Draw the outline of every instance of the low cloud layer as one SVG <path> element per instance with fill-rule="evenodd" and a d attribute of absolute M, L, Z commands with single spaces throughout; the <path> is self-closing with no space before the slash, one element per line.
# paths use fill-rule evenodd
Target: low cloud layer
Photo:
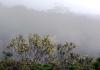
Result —
<path fill-rule="evenodd" d="M 81 52 L 87 53 L 95 55 L 95 54 L 99 55 L 100 51 L 100 17 L 90 17 L 90 16 L 74 14 L 67 10 L 65 14 L 57 13 L 58 9 L 52 9 L 45 12 L 41 11 L 37 11 L 32 9 L 28 9 L 23 6 L 16 6 L 11 8 L 7 8 L 7 7 L 1 5 L 0 8 L 0 43 L 6 42 L 12 35 L 20 34 L 24 34 L 26 35 L 30 33 L 48 34 L 50 34 L 52 36 L 56 37 L 57 40 L 65 41 L 66 40 L 74 42 L 76 45 L 80 46 L 79 48 Z"/>

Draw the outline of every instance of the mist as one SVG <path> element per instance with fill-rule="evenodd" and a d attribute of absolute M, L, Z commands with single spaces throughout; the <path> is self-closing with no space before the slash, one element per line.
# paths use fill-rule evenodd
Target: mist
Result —
<path fill-rule="evenodd" d="M 65 12 L 63 13 L 60 12 L 64 11 L 60 8 L 56 8 L 45 11 L 39 11 L 32 9 L 27 8 L 23 6 L 16 6 L 8 8 L 8 7 L 1 5 L 0 6 L 0 45 L 0 50 L 2 51 L 3 48 L 9 39 L 13 36 L 17 34 L 27 35 L 31 33 L 37 33 L 41 35 L 48 34 L 49 34 L 53 37 L 59 41 L 70 41 L 76 44 L 77 45 L 79 50 L 76 50 L 79 52 L 84 54 L 88 54 L 94 56 L 99 56 L 100 50 L 100 30 L 100 17 L 98 16 L 93 16 L 77 14 L 70 12 L 69 9 L 66 8 Z"/>

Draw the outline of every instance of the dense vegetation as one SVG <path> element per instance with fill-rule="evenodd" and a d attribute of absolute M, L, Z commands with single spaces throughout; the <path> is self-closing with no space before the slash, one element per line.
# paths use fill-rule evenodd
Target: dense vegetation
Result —
<path fill-rule="evenodd" d="M 4 55 L 2 59 L 1 57 L 0 64 L 0 70 L 100 70 L 100 58 L 94 58 L 87 56 L 83 56 L 73 52 L 73 49 L 77 47 L 72 43 L 71 42 L 59 43 L 52 41 L 52 39 L 48 36 L 50 35 L 42 36 L 41 36 L 37 34 L 33 34 L 28 37 L 28 39 L 25 38 L 21 35 L 18 36 L 10 40 L 10 41 L 7 47 L 3 52 Z"/>

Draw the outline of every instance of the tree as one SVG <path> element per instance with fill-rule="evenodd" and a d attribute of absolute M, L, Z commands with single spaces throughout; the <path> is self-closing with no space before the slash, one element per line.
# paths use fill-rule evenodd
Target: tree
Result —
<path fill-rule="evenodd" d="M 8 48 L 10 48 L 14 49 L 14 51 L 18 52 L 16 53 L 20 55 L 22 60 L 23 60 L 24 56 L 29 50 L 30 49 L 27 43 L 26 42 L 26 41 L 23 37 L 22 35 L 18 35 L 18 36 L 11 40 L 9 44 Z M 24 57 L 27 58 L 27 56 Z"/>
<path fill-rule="evenodd" d="M 51 39 L 49 35 L 41 36 L 37 34 L 31 34 L 33 35 L 29 35 L 29 37 L 27 39 L 22 36 L 23 35 L 18 35 L 18 36 L 14 38 L 9 42 L 8 49 L 14 50 L 14 52 L 5 52 L 4 50 L 3 54 L 4 52 L 4 58 L 5 56 L 6 60 L 4 60 L 0 61 L 0 69 L 5 70 L 5 66 L 6 66 L 6 70 L 8 69 L 9 70 L 9 67 L 13 69 L 13 68 L 18 70 L 22 69 L 20 70 L 93 70 L 92 61 L 93 63 L 93 58 L 92 58 L 88 56 L 82 56 L 73 52 L 73 49 L 76 48 L 75 44 L 66 41 L 65 43 L 56 43 L 53 41 Z M 15 52 L 19 55 L 21 60 L 19 61 L 18 62 L 15 57 L 15 59 L 7 59 L 10 57 L 15 54 L 11 54 L 14 53 L 15 53 Z M 94 68 L 95 70 L 99 70 L 99 57 L 94 64 Z M 16 68 L 18 65 L 18 69 Z M 8 65 L 10 66 L 7 66 Z"/>
<path fill-rule="evenodd" d="M 53 52 L 53 49 L 54 45 L 51 40 L 49 36 L 50 35 L 44 35 L 46 36 L 42 37 L 41 36 L 37 34 L 32 34 L 34 35 L 29 36 L 29 46 L 30 46 L 32 50 L 31 49 L 32 54 L 31 57 L 33 54 L 33 57 L 32 57 L 35 62 L 44 63 L 48 63 L 50 57 Z"/>
<path fill-rule="evenodd" d="M 95 70 L 100 70 L 100 57 L 98 57 L 93 64 Z"/>

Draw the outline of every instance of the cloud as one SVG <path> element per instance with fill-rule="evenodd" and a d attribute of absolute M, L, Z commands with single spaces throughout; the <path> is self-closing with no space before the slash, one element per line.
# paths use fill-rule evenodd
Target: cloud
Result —
<path fill-rule="evenodd" d="M 38 10 L 46 10 L 54 8 L 56 5 L 63 7 L 68 7 L 70 10 L 71 11 L 75 13 L 86 14 L 94 14 L 99 15 L 100 13 L 100 7 L 99 9 L 100 5 L 99 2 L 100 4 L 100 0 L 0 0 L 1 3 L 7 6 L 11 6 L 9 7 L 17 5 L 23 5 L 29 8 L 32 8 Z"/>
<path fill-rule="evenodd" d="M 19 5 L 23 5 L 29 8 L 35 8 L 33 9 L 43 10 L 53 8 L 56 0 L 49 0 L 51 1 L 47 0 L 5 0 L 7 1 L 1 0 L 0 2 L 7 6 L 12 6 Z"/>
<path fill-rule="evenodd" d="M 80 50 L 87 53 L 92 54 L 100 53 L 100 46 L 99 48 L 100 42 L 100 24 L 100 17 L 96 18 L 90 18 L 89 16 L 85 16 L 77 14 L 74 14 L 67 10 L 68 11 L 64 14 L 58 13 L 55 12 L 59 10 L 53 9 L 50 11 L 49 9 L 47 12 L 32 10 L 34 9 L 30 9 L 23 6 L 17 6 L 9 8 L 6 7 L 1 5 L 0 8 L 0 41 L 6 42 L 12 35 L 21 34 L 28 35 L 26 34 L 33 33 L 38 33 L 42 35 L 45 34 L 50 34 L 52 36 L 54 35 L 58 40 L 63 41 L 67 40 L 73 42 L 77 45 L 80 46 Z M 54 12 L 51 12 L 52 11 Z"/>

